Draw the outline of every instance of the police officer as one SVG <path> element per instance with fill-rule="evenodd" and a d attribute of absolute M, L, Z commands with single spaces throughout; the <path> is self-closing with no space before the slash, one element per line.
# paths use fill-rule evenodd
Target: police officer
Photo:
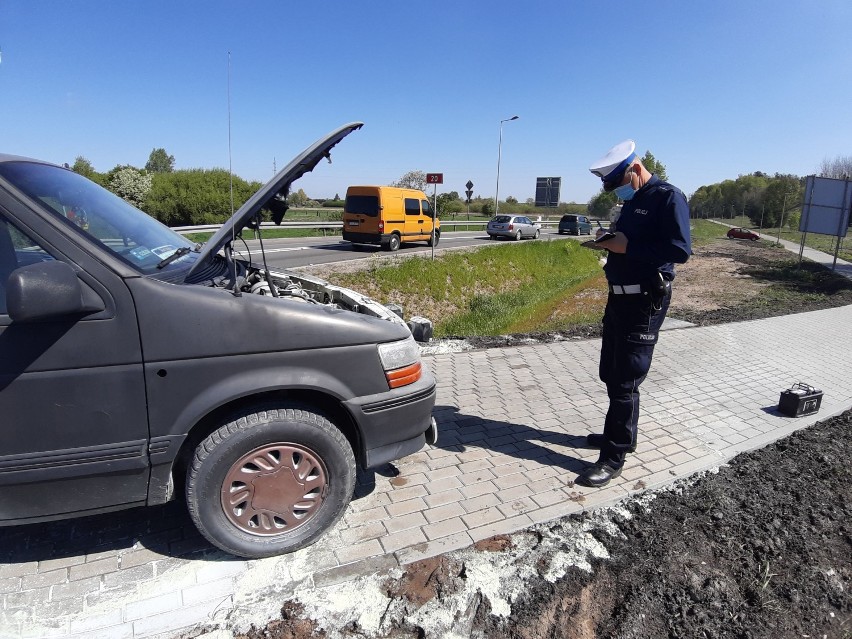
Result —
<path fill-rule="evenodd" d="M 601 450 L 598 461 L 579 475 L 577 482 L 590 487 L 604 486 L 621 473 L 626 454 L 635 451 L 639 410 L 639 387 L 649 371 L 653 352 L 671 298 L 671 283 L 675 276 L 674 263 L 685 263 L 691 253 L 688 205 L 682 191 L 648 172 L 637 156 L 634 140 L 626 140 L 616 146 L 590 167 L 590 171 L 602 179 L 604 191 L 614 192 L 623 203 L 621 212 L 610 228 L 615 237 L 598 242 L 597 247 L 609 251 L 604 269 L 609 287 L 609 294 L 604 315 L 599 376 L 606 385 L 609 401 L 603 433 L 587 435 L 587 444 Z M 596 237 L 601 238 L 605 230 L 599 229 Z"/>

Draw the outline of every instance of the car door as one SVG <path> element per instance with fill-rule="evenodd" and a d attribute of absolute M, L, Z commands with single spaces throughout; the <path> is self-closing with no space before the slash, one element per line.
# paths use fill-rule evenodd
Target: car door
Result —
<path fill-rule="evenodd" d="M 425 235 L 427 240 L 431 238 L 433 227 L 433 210 L 428 200 L 424 199 L 420 201 L 421 207 L 421 219 L 422 223 L 421 230 Z"/>
<path fill-rule="evenodd" d="M 64 233 L 0 191 L 0 286 L 4 291 L 0 312 L 0 525 L 25 522 L 144 503 L 147 497 L 148 471 L 148 423 L 140 341 L 133 301 L 122 279 L 70 239 L 76 231 L 70 229 Z M 13 321 L 10 315 L 9 279 L 46 261 L 69 264 L 80 283 L 86 314 Z"/>
<path fill-rule="evenodd" d="M 405 224 L 403 234 L 403 240 L 417 240 L 422 239 L 425 233 L 424 226 L 425 223 L 421 211 L 420 199 L 413 197 L 404 197 L 404 202 Z"/>

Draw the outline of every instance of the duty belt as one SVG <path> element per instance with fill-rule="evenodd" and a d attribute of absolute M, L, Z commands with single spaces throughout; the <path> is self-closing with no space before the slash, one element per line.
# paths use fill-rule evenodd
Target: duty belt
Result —
<path fill-rule="evenodd" d="M 610 284 L 609 289 L 610 293 L 617 294 L 638 294 L 642 293 L 642 289 L 641 285 L 637 284 L 631 285 L 618 285 Z"/>

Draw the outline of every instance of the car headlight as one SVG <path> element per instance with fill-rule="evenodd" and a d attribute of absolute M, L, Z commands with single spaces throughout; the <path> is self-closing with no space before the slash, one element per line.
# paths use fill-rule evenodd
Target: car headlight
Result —
<path fill-rule="evenodd" d="M 422 367 L 420 359 L 420 349 L 412 336 L 403 340 L 378 345 L 378 353 L 390 388 L 396 388 L 411 384 L 419 380 L 422 375 Z"/>

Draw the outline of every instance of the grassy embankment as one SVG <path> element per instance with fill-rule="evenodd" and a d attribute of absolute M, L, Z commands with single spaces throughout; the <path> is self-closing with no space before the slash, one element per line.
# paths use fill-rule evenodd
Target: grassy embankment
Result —
<path fill-rule="evenodd" d="M 603 254 L 582 247 L 575 241 L 540 241 L 536 242 L 506 242 L 470 251 L 440 253 L 434 261 L 424 257 L 396 258 L 389 264 L 378 261 L 365 271 L 328 276 L 333 282 L 365 293 L 384 303 L 394 302 L 402 304 L 407 316 L 422 315 L 434 320 L 436 337 L 511 334 L 563 330 L 576 326 L 599 323 L 606 300 L 605 280 L 598 260 Z M 725 228 L 704 219 L 693 222 L 692 236 L 694 248 L 724 238 Z M 800 278 L 805 274 L 791 270 L 785 272 L 784 278 Z"/>

